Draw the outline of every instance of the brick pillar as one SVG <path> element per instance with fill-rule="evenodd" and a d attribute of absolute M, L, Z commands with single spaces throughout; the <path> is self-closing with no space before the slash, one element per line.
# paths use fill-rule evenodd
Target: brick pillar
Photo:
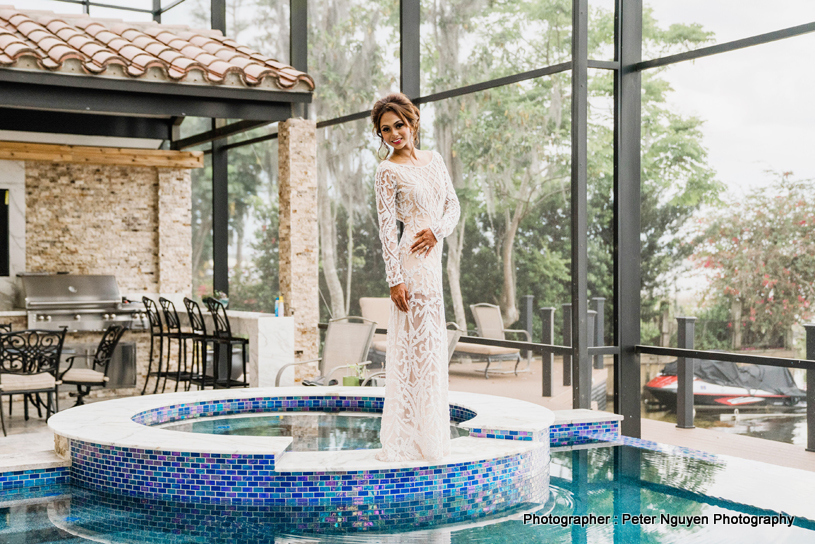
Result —
<path fill-rule="evenodd" d="M 316 126 L 314 121 L 299 119 L 290 119 L 279 124 L 278 148 L 279 164 L 279 281 L 280 294 L 284 297 L 286 315 L 294 317 L 295 338 L 294 342 L 295 360 L 317 359 L 319 350 L 319 336 L 317 326 L 319 321 L 317 188 L 316 169 Z"/>

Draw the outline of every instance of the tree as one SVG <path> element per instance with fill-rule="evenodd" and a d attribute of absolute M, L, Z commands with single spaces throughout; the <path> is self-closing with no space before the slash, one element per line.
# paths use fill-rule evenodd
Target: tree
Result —
<path fill-rule="evenodd" d="M 697 234 L 692 243 L 693 259 L 699 269 L 705 271 L 710 283 L 705 295 L 717 301 L 726 301 L 733 309 L 730 322 L 734 328 L 739 327 L 753 345 L 781 346 L 792 325 L 804 321 L 813 315 L 812 306 L 815 301 L 815 284 L 812 271 L 815 267 L 815 183 L 811 180 L 793 180 L 790 172 L 777 176 L 773 184 L 766 188 L 754 189 L 742 201 L 732 198 L 696 224 Z"/>
<path fill-rule="evenodd" d="M 386 53 L 376 35 L 377 30 L 395 30 L 398 10 L 388 8 L 372 0 L 325 0 L 309 3 L 309 65 L 313 67 L 315 80 L 314 110 L 317 117 L 328 118 L 364 110 L 371 107 L 377 95 L 389 89 L 393 82 L 386 66 Z M 349 313 L 356 246 L 354 235 L 357 221 L 365 211 L 366 195 L 373 193 L 373 175 L 376 168 L 375 156 L 370 151 L 372 140 L 369 121 L 364 120 L 318 130 L 318 205 L 321 259 L 321 267 L 328 291 L 332 317 L 341 317 Z M 345 263 L 340 263 L 338 247 L 340 219 L 344 221 Z M 339 277 L 344 267 L 345 273 L 345 289 Z M 367 239 L 364 244 L 379 243 Z"/>

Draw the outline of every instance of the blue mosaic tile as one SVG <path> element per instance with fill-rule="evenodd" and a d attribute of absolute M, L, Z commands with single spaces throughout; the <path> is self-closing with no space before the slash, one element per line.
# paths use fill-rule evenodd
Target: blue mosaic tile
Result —
<path fill-rule="evenodd" d="M 603 422 L 579 423 L 575 423 L 554 425 L 549 428 L 550 447 L 570 446 L 597 442 L 601 441 L 594 437 L 595 434 L 602 434 L 619 435 L 619 421 L 601 421 Z"/>
<path fill-rule="evenodd" d="M 69 467 L 52 467 L 50 468 L 29 470 L 23 471 L 16 471 L 0 473 L 0 491 L 4 491 L 19 488 L 33 488 L 68 483 L 70 478 L 70 471 Z"/>
<path fill-rule="evenodd" d="M 444 465 L 433 467 L 341 472 L 275 472 L 272 456 L 196 454 L 188 452 L 158 452 L 72 442 L 72 480 L 75 485 L 96 490 L 185 503 L 213 503 L 271 505 L 286 506 L 286 516 L 291 516 L 293 506 L 299 510 L 297 530 L 322 530 L 328 524 L 348 530 L 355 528 L 384 527 L 403 516 L 420 524 L 427 524 L 469 519 L 500 511 L 524 502 L 541 502 L 548 490 L 548 447 L 539 447 L 525 453 L 479 462 Z"/>

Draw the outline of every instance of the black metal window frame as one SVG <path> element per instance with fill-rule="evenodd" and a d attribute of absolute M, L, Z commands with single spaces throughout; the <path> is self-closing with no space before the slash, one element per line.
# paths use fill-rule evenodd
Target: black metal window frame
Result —
<path fill-rule="evenodd" d="M 175 0 L 165 7 L 162 7 L 161 0 L 152 0 L 152 9 L 148 9 L 102 3 L 89 0 L 52 0 L 58 2 L 82 5 L 84 14 L 90 14 L 90 7 L 96 7 L 140 13 L 146 13 L 150 14 L 155 22 L 161 22 L 161 15 L 173 9 L 187 0 Z"/>

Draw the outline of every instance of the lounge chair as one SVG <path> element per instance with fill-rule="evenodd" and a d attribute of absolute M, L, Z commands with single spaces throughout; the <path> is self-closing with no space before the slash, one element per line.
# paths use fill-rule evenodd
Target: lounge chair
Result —
<path fill-rule="evenodd" d="M 332 375 L 342 369 L 346 369 L 356 366 L 366 366 L 370 364 L 365 358 L 370 348 L 376 324 L 372 321 L 358 317 L 347 317 L 330 320 L 328 324 L 322 357 L 315 359 L 287 364 L 281 367 L 275 379 L 275 386 L 279 386 L 280 381 L 284 371 L 290 366 L 307 364 L 317 362 L 319 367 L 319 377 L 303 380 L 303 385 L 317 386 L 322 385 L 336 385 L 337 381 L 332 379 Z"/>
<path fill-rule="evenodd" d="M 462 357 L 466 357 L 478 362 L 486 362 L 484 373 L 486 379 L 490 373 L 501 374 L 529 372 L 531 364 L 531 354 L 527 356 L 527 364 L 525 368 L 519 371 L 518 366 L 521 360 L 521 354 L 519 349 L 496 346 L 491 346 L 458 342 L 454 352 Z M 470 306 L 476 325 L 478 337 L 500 340 L 506 340 L 505 333 L 524 334 L 527 341 L 531 343 L 531 337 L 527 331 L 520 329 L 504 329 L 500 309 L 497 305 L 483 303 Z M 515 361 L 514 370 L 494 369 L 490 370 L 491 363 L 505 361 Z"/>
<path fill-rule="evenodd" d="M 361 311 L 363 317 L 376 323 L 376 328 L 387 329 L 389 323 L 391 299 L 388 297 L 363 297 L 359 299 Z M 387 348 L 387 338 L 386 334 L 374 334 L 372 344 L 367 359 L 374 364 L 378 364 L 384 367 Z"/>

